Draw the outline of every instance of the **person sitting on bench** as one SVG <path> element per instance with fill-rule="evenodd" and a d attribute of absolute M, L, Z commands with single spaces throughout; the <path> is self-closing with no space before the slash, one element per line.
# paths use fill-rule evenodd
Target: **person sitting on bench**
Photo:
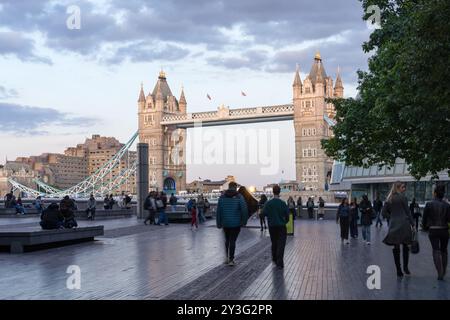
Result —
<path fill-rule="evenodd" d="M 75 219 L 74 210 L 76 210 L 76 207 L 75 202 L 66 195 L 63 199 L 60 204 L 60 208 L 61 212 L 64 217 L 64 227 L 67 228 L 73 228 L 78 226 L 78 225 Z"/>
<path fill-rule="evenodd" d="M 57 229 L 63 228 L 64 218 L 59 209 L 59 208 L 58 204 L 54 203 L 52 203 L 42 212 L 41 217 L 40 226 L 41 224 L 42 229 L 46 230 Z"/>

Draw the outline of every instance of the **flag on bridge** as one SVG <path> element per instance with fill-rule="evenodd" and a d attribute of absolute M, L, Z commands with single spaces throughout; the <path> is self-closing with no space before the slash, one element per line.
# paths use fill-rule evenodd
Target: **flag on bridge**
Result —
<path fill-rule="evenodd" d="M 241 95 L 243 96 L 247 96 L 245 92 L 243 91 L 241 91 Z"/>
<path fill-rule="evenodd" d="M 208 94 L 207 93 L 207 98 L 210 100 L 212 100 L 210 95 Z"/>

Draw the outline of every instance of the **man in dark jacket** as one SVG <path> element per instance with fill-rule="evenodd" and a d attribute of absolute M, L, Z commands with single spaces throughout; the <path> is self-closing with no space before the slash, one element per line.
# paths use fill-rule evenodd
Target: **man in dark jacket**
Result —
<path fill-rule="evenodd" d="M 219 198 L 216 216 L 217 228 L 223 228 L 225 235 L 225 239 L 226 259 L 225 263 L 231 266 L 235 266 L 234 257 L 236 241 L 241 227 L 246 225 L 248 218 L 248 211 L 246 203 L 242 195 L 237 192 L 237 184 L 234 182 L 229 182 L 229 189 Z"/>
<path fill-rule="evenodd" d="M 372 210 L 373 210 L 371 202 L 368 200 L 368 196 L 367 195 L 363 195 L 362 200 L 359 206 L 361 213 L 362 234 L 363 238 L 366 242 L 367 245 L 370 245 L 371 238 L 371 234 L 370 230 L 372 222 Z"/>
<path fill-rule="evenodd" d="M 278 185 L 274 185 L 273 190 L 274 198 L 268 201 L 265 205 L 263 211 L 263 215 L 268 218 L 269 231 L 272 244 L 272 260 L 277 266 L 280 269 L 284 268 L 284 251 L 286 242 L 287 232 L 286 225 L 289 220 L 289 210 L 287 204 L 282 200 L 279 197 L 281 189 Z"/>
<path fill-rule="evenodd" d="M 47 230 L 55 229 L 59 229 L 63 227 L 64 220 L 64 216 L 61 213 L 57 204 L 56 203 L 52 203 L 45 209 L 41 215 L 41 219 L 40 224 L 42 228 L 42 229 Z"/>
<path fill-rule="evenodd" d="M 63 214 L 64 220 L 64 227 L 67 228 L 73 228 L 78 226 L 77 221 L 76 223 L 74 211 L 76 210 L 76 205 L 74 201 L 75 200 L 70 199 L 68 195 L 66 195 L 60 203 L 60 208 L 62 216 Z"/>
<path fill-rule="evenodd" d="M 448 258 L 448 250 L 447 250 L 449 239 L 449 232 L 448 232 L 450 220 L 450 205 L 446 202 L 443 199 L 445 192 L 445 188 L 442 184 L 435 187 L 434 196 L 434 200 L 426 204 L 422 221 L 424 229 L 429 231 L 429 237 L 433 252 L 433 259 L 438 275 L 438 280 L 443 280 L 446 273 Z"/>

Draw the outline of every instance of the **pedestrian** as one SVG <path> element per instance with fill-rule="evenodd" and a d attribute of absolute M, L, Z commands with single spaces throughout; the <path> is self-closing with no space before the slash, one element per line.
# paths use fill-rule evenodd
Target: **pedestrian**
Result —
<path fill-rule="evenodd" d="M 149 193 L 144 202 L 144 209 L 147 210 L 148 210 L 148 215 L 144 221 L 145 226 L 149 220 L 151 225 L 152 223 L 154 226 L 155 222 L 155 217 L 157 210 L 155 196 L 155 192 L 153 191 Z"/>
<path fill-rule="evenodd" d="M 264 194 L 262 194 L 259 203 L 259 215 L 261 230 L 261 232 L 266 229 L 267 229 L 266 221 L 265 217 L 263 213 L 263 209 L 265 204 L 268 200 L 266 195 Z"/>
<path fill-rule="evenodd" d="M 11 204 L 12 201 L 14 196 L 13 193 L 12 189 L 10 192 L 6 194 L 4 198 L 5 206 L 6 209 L 10 208 L 14 208 L 13 207 Z"/>
<path fill-rule="evenodd" d="M 349 216 L 350 236 L 354 239 L 358 239 L 358 232 L 359 206 L 357 202 L 357 198 L 353 198 L 352 202 L 351 200 L 349 211 L 350 209 Z"/>
<path fill-rule="evenodd" d="M 407 199 L 405 195 L 406 187 L 404 183 L 398 181 L 394 183 L 382 209 L 383 215 L 389 218 L 389 227 L 388 232 L 383 241 L 386 245 L 394 246 L 393 251 L 394 260 L 398 277 L 403 277 L 404 273 L 410 276 L 410 272 L 408 267 L 409 257 L 409 246 L 412 241 L 414 223 L 408 207 Z M 400 246 L 402 246 L 403 266 L 403 273 L 402 270 L 400 260 Z"/>
<path fill-rule="evenodd" d="M 43 201 L 42 200 L 41 196 L 38 196 L 35 200 L 35 201 L 34 205 L 38 213 L 39 214 L 41 215 L 44 209 Z"/>
<path fill-rule="evenodd" d="M 87 202 L 87 207 L 86 211 L 87 217 L 89 220 L 95 220 L 96 205 L 96 201 L 94 196 L 91 192 L 90 197 Z"/>
<path fill-rule="evenodd" d="M 372 220 L 373 210 L 371 202 L 368 200 L 368 196 L 363 194 L 362 199 L 362 200 L 359 205 L 359 208 L 361 212 L 361 216 L 362 234 L 363 240 L 366 241 L 366 244 L 369 245 L 371 244 L 371 230 Z"/>
<path fill-rule="evenodd" d="M 204 197 L 202 193 L 198 198 L 196 204 L 196 209 L 199 223 L 202 224 L 206 221 L 206 219 L 204 215 Z"/>
<path fill-rule="evenodd" d="M 78 226 L 77 222 L 75 219 L 74 210 L 76 210 L 76 207 L 75 202 L 67 195 L 61 200 L 60 205 L 60 211 L 64 218 L 64 228 L 66 228 L 70 229 Z"/>
<path fill-rule="evenodd" d="M 422 223 L 423 228 L 429 232 L 429 238 L 431 243 L 433 259 L 438 275 L 438 280 L 444 280 L 446 273 L 448 257 L 449 228 L 450 220 L 450 205 L 443 200 L 445 192 L 445 188 L 444 185 L 436 185 L 434 192 L 434 199 L 426 204 L 424 211 Z"/>
<path fill-rule="evenodd" d="M 343 198 L 345 199 L 342 199 L 341 203 L 338 207 L 336 219 L 336 223 L 340 224 L 340 232 L 341 242 L 344 244 L 349 244 L 348 238 L 349 234 L 349 221 L 350 209 L 347 198 Z"/>
<path fill-rule="evenodd" d="M 206 219 L 206 215 L 210 208 L 210 204 L 207 198 L 205 198 L 204 201 L 204 215 Z"/>
<path fill-rule="evenodd" d="M 273 193 L 274 197 L 265 204 L 263 210 L 263 215 L 268 218 L 269 232 L 272 245 L 271 248 L 272 260 L 280 270 L 284 268 L 284 254 L 287 235 L 287 231 L 286 224 L 288 223 L 289 219 L 290 210 L 288 206 L 280 197 L 281 188 L 276 184 L 273 188 Z"/>
<path fill-rule="evenodd" d="M 198 223 L 198 214 L 196 201 L 192 201 L 190 208 L 191 218 L 191 230 L 195 230 L 198 229 L 199 224 Z M 194 229 L 194 224 L 195 226 L 196 229 Z"/>
<path fill-rule="evenodd" d="M 302 205 L 302 199 L 300 195 L 297 200 L 297 213 L 299 218 L 301 217 Z"/>
<path fill-rule="evenodd" d="M 163 224 L 168 225 L 168 216 L 166 215 L 167 199 L 166 195 L 162 190 L 158 196 L 157 196 L 156 200 L 156 204 L 158 215 L 158 220 L 157 225 L 161 225 Z"/>
<path fill-rule="evenodd" d="M 246 225 L 248 218 L 248 212 L 247 205 L 242 195 L 237 192 L 237 184 L 233 181 L 229 183 L 229 187 L 219 199 L 216 216 L 217 228 L 223 228 L 225 236 L 225 246 L 226 258 L 225 263 L 231 266 L 235 266 L 234 258 L 236 243 L 241 227 Z"/>
<path fill-rule="evenodd" d="M 57 203 L 51 203 L 42 213 L 40 217 L 41 221 L 40 222 L 42 229 L 47 230 L 58 229 L 63 228 L 64 221 L 64 217 L 61 213 L 59 209 L 59 207 Z"/>
<path fill-rule="evenodd" d="M 318 214 L 319 220 L 323 220 L 325 211 L 325 202 L 323 198 L 321 197 L 319 197 L 319 199 Z"/>
<path fill-rule="evenodd" d="M 307 203 L 307 207 L 308 215 L 309 219 L 313 219 L 314 217 L 314 202 L 312 198 L 310 197 L 309 196 Z"/>
<path fill-rule="evenodd" d="M 416 231 L 418 231 L 419 223 L 419 218 L 423 215 L 421 215 L 419 206 L 416 202 L 416 200 L 417 199 L 413 198 L 411 203 L 409 207 L 411 216 L 412 216 L 415 221 L 416 229 Z"/>
<path fill-rule="evenodd" d="M 296 216 L 295 212 L 296 210 L 295 206 L 295 202 L 293 198 L 291 197 L 293 196 L 289 196 L 287 201 L 288 211 L 289 209 L 289 214 L 292 215 L 294 220 L 295 220 L 295 216 Z"/>
<path fill-rule="evenodd" d="M 178 199 L 177 198 L 174 193 L 172 193 L 170 198 L 169 200 L 170 206 L 171 204 L 171 209 L 172 213 L 176 212 L 176 207 Z"/>
<path fill-rule="evenodd" d="M 110 208 L 110 202 L 109 197 L 110 196 L 106 195 L 103 201 L 104 210 L 109 210 Z"/>
<path fill-rule="evenodd" d="M 383 208 L 383 203 L 380 199 L 379 194 L 377 194 L 376 198 L 373 202 L 373 209 L 375 213 L 376 217 L 376 223 L 375 227 L 378 227 L 379 224 L 380 228 L 383 226 L 381 214 L 382 206 Z"/>
<path fill-rule="evenodd" d="M 16 214 L 17 214 L 20 215 L 18 214 L 24 215 L 25 213 L 25 209 L 23 205 L 22 200 L 20 196 L 19 195 L 15 204 Z"/>
<path fill-rule="evenodd" d="M 113 207 L 117 202 L 114 198 L 112 193 L 111 195 L 110 193 L 109 200 L 109 208 L 110 210 L 114 208 Z"/>
<path fill-rule="evenodd" d="M 124 205 L 125 209 L 131 209 L 131 201 L 132 201 L 131 197 L 127 194 L 128 195 L 125 195 L 124 199 L 123 203 L 124 201 Z"/>

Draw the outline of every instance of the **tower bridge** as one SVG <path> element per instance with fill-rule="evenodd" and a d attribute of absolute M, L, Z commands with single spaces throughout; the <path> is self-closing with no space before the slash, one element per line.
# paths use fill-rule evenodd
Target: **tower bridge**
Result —
<path fill-rule="evenodd" d="M 188 113 L 186 97 L 183 88 L 179 100 L 173 95 L 167 81 L 166 74 L 161 71 L 154 89 L 146 95 L 142 84 L 138 98 L 139 134 L 139 141 L 149 144 L 149 176 L 150 186 L 157 189 L 174 190 L 186 190 L 186 164 L 181 161 L 174 160 L 173 153 L 178 153 L 182 159 L 186 149 L 186 129 L 198 126 L 217 126 L 292 120 L 295 132 L 296 164 L 296 180 L 304 185 L 306 190 L 313 190 L 317 195 L 325 192 L 331 177 L 332 161 L 322 150 L 320 141 L 332 135 L 331 128 L 334 122 L 335 111 L 332 103 L 327 103 L 326 98 L 343 98 L 344 90 L 339 70 L 335 81 L 326 74 L 320 53 L 316 53 L 309 73 L 302 82 L 298 66 L 295 73 L 293 85 L 293 96 L 292 103 L 280 105 L 233 109 L 223 105 L 212 111 Z"/>

